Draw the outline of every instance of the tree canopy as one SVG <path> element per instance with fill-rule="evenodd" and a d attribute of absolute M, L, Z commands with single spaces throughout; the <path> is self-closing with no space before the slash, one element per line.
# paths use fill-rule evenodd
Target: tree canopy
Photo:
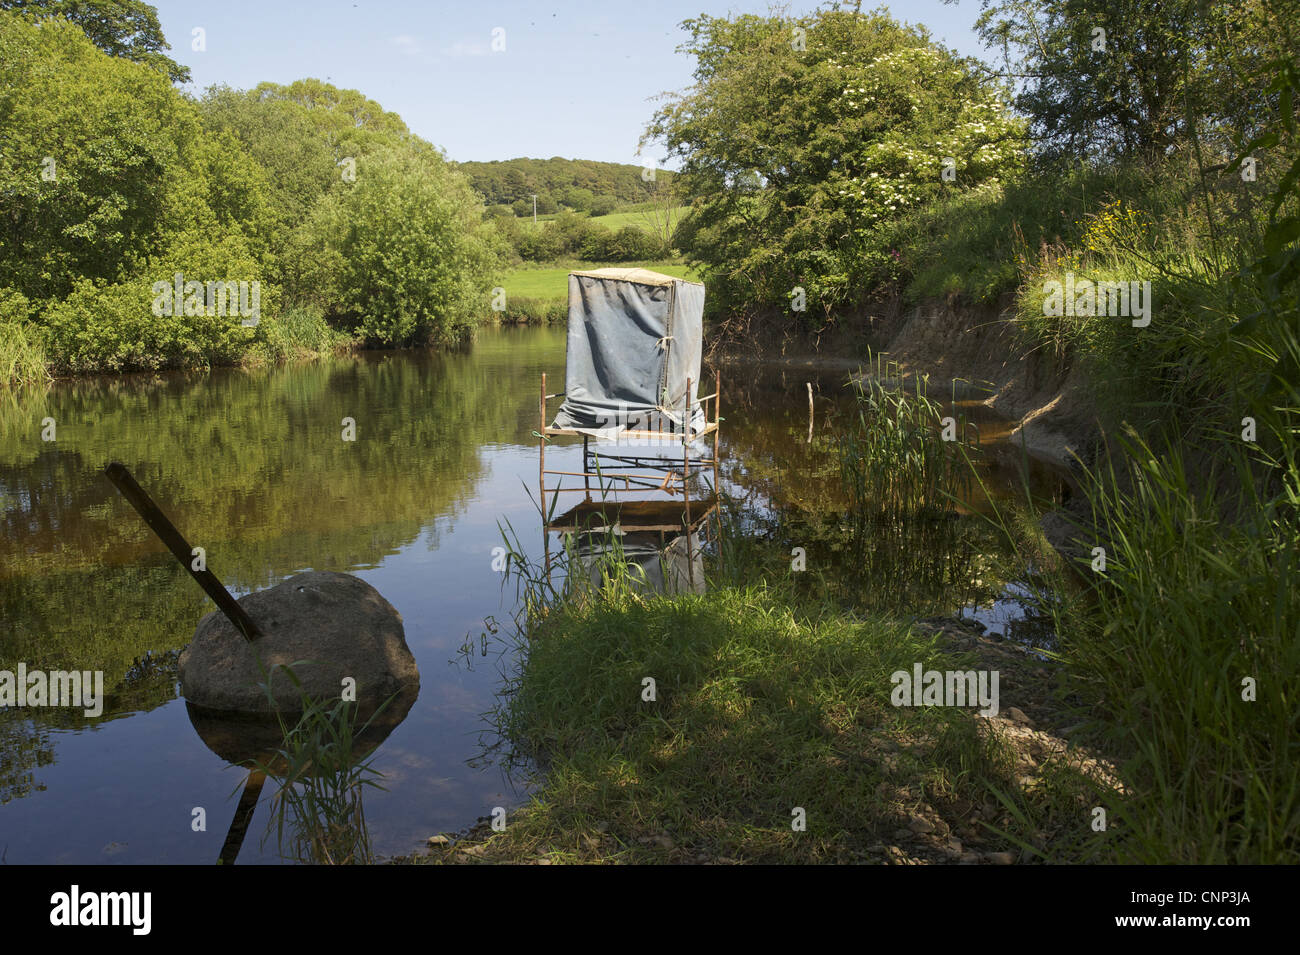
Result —
<path fill-rule="evenodd" d="M 730 18 L 703 16 L 683 24 L 691 36 L 684 48 L 696 58 L 695 86 L 669 100 L 654 116 L 644 139 L 664 143 L 669 155 L 681 159 L 684 193 L 694 197 L 693 208 L 678 231 L 680 242 L 707 271 L 714 308 L 755 307 L 797 312 L 802 288 L 809 316 L 859 302 L 891 263 L 877 236 L 882 227 L 911 208 L 953 191 L 979 188 L 1016 170 L 1025 149 L 1024 124 L 1010 115 L 1003 91 L 970 62 L 931 42 L 923 29 L 903 26 L 886 15 L 823 10 L 804 17 L 742 15 Z"/>
<path fill-rule="evenodd" d="M 163 73 L 174 83 L 188 82 L 190 78 L 189 68 L 177 63 L 164 53 L 171 48 L 164 38 L 154 7 L 139 0 L 0 0 L 0 11 L 12 11 L 35 21 L 53 18 L 63 18 L 79 26 L 96 47 L 111 56 L 122 57 L 146 65 Z"/>
<path fill-rule="evenodd" d="M 309 78 L 287 85 L 265 83 L 248 92 L 214 87 L 198 102 L 177 90 L 157 65 L 106 52 L 86 28 L 69 17 L 0 11 L 0 298 L 6 323 L 32 321 L 55 368 L 73 371 L 110 371 L 229 362 L 284 340 L 281 307 L 310 305 L 317 311 L 307 337 L 333 340 L 323 321 L 379 345 L 409 345 L 458 337 L 489 304 L 488 277 L 500 243 L 484 219 L 482 201 L 436 149 L 412 134 L 400 118 L 361 94 Z M 239 283 L 259 289 L 259 321 L 247 325 L 217 302 L 158 313 L 155 285 L 170 286 L 177 274 L 197 283 Z M 118 29 L 117 47 L 140 54 L 162 43 L 161 34 L 145 43 Z M 129 4 L 123 8 L 156 25 L 154 20 Z"/>
<path fill-rule="evenodd" d="M 1271 113 L 1266 98 L 1241 80 L 1284 54 L 1294 56 L 1294 48 L 1272 28 L 1260 0 L 1168 0 L 1157 5 L 1137 0 L 984 0 L 976 28 L 986 45 L 1001 52 L 1004 73 L 1018 84 L 1015 106 L 1031 120 L 1038 154 L 1049 159 L 1068 157 L 1155 160 L 1188 139 L 1194 122 L 1202 134 L 1217 134 L 1220 144 L 1251 139 Z"/>

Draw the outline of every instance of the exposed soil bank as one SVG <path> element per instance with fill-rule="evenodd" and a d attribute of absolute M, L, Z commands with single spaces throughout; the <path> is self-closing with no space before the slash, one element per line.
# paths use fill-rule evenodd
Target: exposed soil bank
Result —
<path fill-rule="evenodd" d="M 1038 351 L 1031 351 L 1016 330 L 1008 303 L 997 307 L 969 307 L 952 304 L 928 304 L 905 310 L 893 299 L 870 314 L 844 321 L 814 343 L 792 343 L 756 356 L 722 345 L 717 356 L 722 362 L 757 361 L 789 367 L 844 371 L 848 375 L 875 373 L 875 355 L 894 365 L 903 385 L 920 376 L 934 397 L 964 400 L 975 401 L 1018 423 L 1009 438 L 1032 456 L 1068 473 L 1077 472 L 1080 460 L 1089 461 L 1100 430 L 1082 373 Z"/>

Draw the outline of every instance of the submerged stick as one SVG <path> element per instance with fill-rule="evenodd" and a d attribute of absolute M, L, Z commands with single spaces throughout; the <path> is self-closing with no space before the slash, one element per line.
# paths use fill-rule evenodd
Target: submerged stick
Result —
<path fill-rule="evenodd" d="M 106 467 L 105 474 L 118 490 L 132 505 L 146 523 L 237 629 L 249 642 L 261 636 L 261 632 L 246 612 L 226 589 L 211 570 L 195 570 L 192 562 L 193 550 L 183 536 L 121 463 L 113 462 Z"/>
<path fill-rule="evenodd" d="M 811 382 L 807 382 L 809 410 L 809 427 L 807 443 L 812 444 L 814 421 L 814 403 L 813 390 Z"/>

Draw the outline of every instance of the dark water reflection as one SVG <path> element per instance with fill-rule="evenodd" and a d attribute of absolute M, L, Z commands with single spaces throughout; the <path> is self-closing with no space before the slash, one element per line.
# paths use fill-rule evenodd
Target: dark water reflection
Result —
<path fill-rule="evenodd" d="M 102 716 L 88 720 L 79 709 L 0 710 L 0 857 L 10 863 L 210 863 L 218 857 L 246 775 L 209 749 L 196 733 L 176 686 L 175 658 L 210 605 L 100 473 L 108 460 L 122 460 L 194 544 L 206 548 L 208 564 L 237 596 L 308 569 L 352 572 L 371 583 L 403 615 L 408 643 L 422 671 L 420 698 L 374 754 L 386 788 L 365 797 L 374 850 L 382 856 L 410 852 L 435 832 L 455 830 L 525 797 L 498 766 L 480 759 L 485 712 L 493 707 L 502 663 L 468 637 L 482 633 L 485 618 L 509 619 L 515 595 L 491 565 L 507 519 L 536 559 L 543 550 L 536 509 L 527 492 L 537 481 L 537 386 L 542 372 L 562 381 L 565 333 L 552 329 L 486 330 L 473 348 L 460 354 L 382 353 L 282 368 L 103 379 L 58 384 L 39 396 L 0 402 L 0 668 L 103 670 L 107 698 Z M 843 376 L 761 375 L 728 368 L 724 376 L 723 485 L 754 504 L 753 521 L 803 526 L 842 507 L 829 432 L 844 403 Z M 260 847 L 266 821 L 264 796 L 237 859 L 242 863 L 279 861 L 273 840 Z M 561 439 L 547 451 L 548 467 L 579 470 L 581 444 Z M 814 441 L 808 444 L 808 380 L 820 393 Z M 196 806 L 207 810 L 206 832 L 190 828 Z M 57 441 L 41 441 L 41 421 L 56 421 Z M 341 440 L 345 417 L 356 420 L 356 442 Z"/>

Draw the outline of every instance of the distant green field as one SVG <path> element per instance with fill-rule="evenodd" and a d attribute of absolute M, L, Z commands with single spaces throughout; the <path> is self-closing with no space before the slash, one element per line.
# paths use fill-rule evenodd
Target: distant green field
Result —
<path fill-rule="evenodd" d="M 648 269 L 677 277 L 698 281 L 700 277 L 685 264 L 676 260 L 665 260 L 655 262 L 606 264 L 602 263 L 577 262 L 561 267 L 522 268 L 511 270 L 504 277 L 500 284 L 506 290 L 507 298 L 529 298 L 543 300 L 567 300 L 567 277 L 570 271 L 607 267 L 630 268 L 636 267 Z"/>
<path fill-rule="evenodd" d="M 593 222 L 603 225 L 612 230 L 616 230 L 628 225 L 633 225 L 647 230 L 652 229 L 656 220 L 654 214 L 648 211 L 627 211 L 612 213 L 608 215 L 592 218 Z M 688 208 L 683 206 L 672 210 L 673 222 L 679 221 Z"/>
<path fill-rule="evenodd" d="M 606 215 L 592 218 L 591 222 L 600 224 L 614 231 L 628 225 L 632 225 L 649 231 L 655 222 L 654 213 L 641 209 L 637 210 L 616 212 Z M 673 222 L 679 221 L 689 207 L 681 206 L 672 209 Z M 556 216 L 552 215 L 542 216 L 538 215 L 538 225 L 540 226 L 553 220 Z M 533 224 L 530 216 L 520 221 L 529 225 Z"/>

